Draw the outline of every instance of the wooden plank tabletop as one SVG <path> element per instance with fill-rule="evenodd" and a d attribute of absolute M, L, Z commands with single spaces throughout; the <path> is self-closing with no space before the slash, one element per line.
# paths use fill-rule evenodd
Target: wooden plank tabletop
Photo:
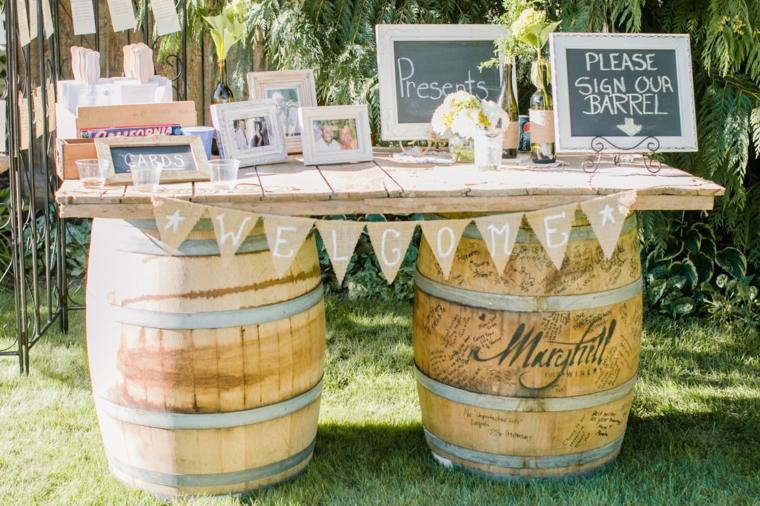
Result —
<path fill-rule="evenodd" d="M 505 212 L 536 209 L 573 202 L 626 190 L 637 190 L 639 195 L 636 206 L 640 210 L 712 210 L 714 198 L 724 194 L 722 186 L 666 165 L 656 174 L 649 173 L 643 163 L 601 164 L 595 173 L 586 173 L 581 166 L 584 156 L 561 157 L 561 165 L 548 167 L 532 164 L 525 155 L 504 162 L 500 170 L 479 170 L 473 164 L 442 165 L 401 163 L 386 150 L 377 151 L 375 161 L 348 165 L 304 166 L 300 158 L 292 157 L 285 163 L 259 166 L 241 170 L 235 190 L 219 192 L 208 182 L 165 184 L 160 187 L 160 195 L 202 203 L 263 213 L 297 215 L 361 214 L 370 213 L 407 214 L 418 212 Z M 85 189 L 77 179 L 63 182 L 56 195 L 62 217 L 150 218 L 152 214 L 149 194 L 134 191 L 130 186 L 116 186 L 103 189 Z"/>

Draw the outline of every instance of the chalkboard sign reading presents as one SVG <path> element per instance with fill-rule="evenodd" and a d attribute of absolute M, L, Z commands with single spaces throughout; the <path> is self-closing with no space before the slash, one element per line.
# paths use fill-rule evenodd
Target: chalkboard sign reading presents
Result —
<path fill-rule="evenodd" d="M 465 91 L 483 99 L 498 101 L 501 85 L 501 71 L 497 68 L 479 69 L 480 64 L 494 57 L 493 41 L 506 33 L 503 27 L 491 25 L 378 25 L 376 29 L 378 45 L 378 59 L 382 136 L 382 140 L 402 140 L 425 139 L 432 133 L 430 122 L 434 111 L 448 94 L 458 91 Z"/>
<path fill-rule="evenodd" d="M 118 137 L 100 138 L 95 140 L 96 149 L 99 159 L 106 159 L 111 161 L 114 174 L 106 180 L 110 183 L 131 183 L 131 166 L 151 166 L 159 163 L 162 167 L 161 182 L 168 182 L 209 180 L 207 159 L 200 138 L 191 136 L 175 136 L 157 135 L 142 137 Z"/>
<path fill-rule="evenodd" d="M 553 34 L 550 43 L 554 79 L 552 83 L 555 97 L 555 137 L 558 151 L 592 151 L 601 147 L 606 151 L 627 150 L 646 152 L 656 146 L 658 151 L 696 151 L 697 145 L 689 39 L 686 35 Z"/>

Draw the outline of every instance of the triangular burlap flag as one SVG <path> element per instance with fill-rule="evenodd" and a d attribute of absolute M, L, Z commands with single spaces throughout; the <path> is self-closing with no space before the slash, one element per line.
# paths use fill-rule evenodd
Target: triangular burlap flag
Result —
<path fill-rule="evenodd" d="M 235 254 L 247 237 L 250 232 L 255 226 L 258 220 L 258 215 L 246 212 L 224 208 L 208 207 L 209 214 L 211 218 L 212 223 L 219 250 L 222 256 L 231 256 Z"/>
<path fill-rule="evenodd" d="M 482 238 L 486 245 L 497 270 L 500 275 L 504 272 L 505 266 L 511 255 L 523 217 L 523 213 L 506 214 L 480 217 L 474 220 Z"/>
<path fill-rule="evenodd" d="M 359 222 L 336 220 L 319 220 L 316 224 L 339 284 L 342 284 L 356 244 L 364 228 L 364 222 Z"/>
<path fill-rule="evenodd" d="M 458 220 L 441 220 L 427 221 L 420 223 L 421 228 L 426 239 L 443 273 L 444 279 L 448 279 L 457 248 L 458 244 L 466 226 L 470 223 L 471 219 L 462 219 Z"/>
<path fill-rule="evenodd" d="M 395 278 L 397 273 L 403 262 L 407 249 L 415 230 L 416 222 L 372 222 L 366 224 L 369 236 L 379 264 L 388 284 L 391 284 Z"/>
<path fill-rule="evenodd" d="M 626 216 L 636 200 L 636 191 L 631 191 L 614 194 L 606 197 L 583 201 L 580 205 L 588 220 L 600 244 L 606 259 L 610 259 L 615 250 Z"/>
<path fill-rule="evenodd" d="M 272 215 L 263 216 L 265 232 L 276 274 L 280 279 L 287 272 L 314 223 L 315 219 Z"/>
<path fill-rule="evenodd" d="M 524 214 L 527 220 L 550 258 L 557 269 L 561 269 L 567 247 L 569 243 L 570 229 L 574 220 L 577 203 L 573 204 L 550 208 Z"/>
<path fill-rule="evenodd" d="M 177 250 L 191 232 L 197 222 L 202 216 L 206 210 L 205 206 L 190 203 L 182 200 L 159 197 L 153 197 L 153 211 L 156 224 L 163 247 L 169 251 Z"/>

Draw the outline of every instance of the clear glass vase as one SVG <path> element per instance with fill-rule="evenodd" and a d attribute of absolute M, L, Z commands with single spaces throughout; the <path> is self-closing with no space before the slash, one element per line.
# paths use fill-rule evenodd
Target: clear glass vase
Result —
<path fill-rule="evenodd" d="M 477 168 L 482 169 L 498 169 L 501 163 L 504 131 L 499 130 L 497 131 L 482 131 L 475 135 L 474 140 L 474 162 Z"/>
<path fill-rule="evenodd" d="M 500 95 L 499 103 L 501 107 L 505 112 L 507 116 L 507 123 L 501 126 L 504 130 L 503 143 L 503 158 L 517 158 L 520 132 L 518 105 L 515 90 L 513 85 L 515 80 L 514 73 L 514 66 L 510 63 L 506 63 L 503 69 L 503 79 L 504 83 Z"/>
<path fill-rule="evenodd" d="M 217 74 L 218 81 L 212 93 L 211 100 L 211 104 L 218 104 L 234 102 L 234 96 L 232 91 L 228 84 L 226 60 L 223 59 L 218 61 L 217 66 Z"/>
<path fill-rule="evenodd" d="M 530 100 L 530 108 L 529 112 L 530 120 L 531 154 L 531 158 L 534 163 L 552 163 L 556 161 L 555 152 L 552 97 L 548 79 L 549 73 L 548 63 L 542 60 L 533 63 L 531 77 L 536 89 Z"/>
<path fill-rule="evenodd" d="M 463 163 L 472 163 L 474 160 L 474 143 L 472 138 L 467 138 L 453 134 L 448 140 L 448 147 L 450 153 L 456 162 Z"/>

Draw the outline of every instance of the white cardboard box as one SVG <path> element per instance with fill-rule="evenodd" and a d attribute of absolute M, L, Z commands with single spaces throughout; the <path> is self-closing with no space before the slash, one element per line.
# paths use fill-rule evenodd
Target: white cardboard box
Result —
<path fill-rule="evenodd" d="M 124 78 L 107 78 L 99 79 L 95 86 L 75 81 L 58 81 L 57 86 L 56 120 L 57 136 L 63 139 L 71 139 L 79 137 L 76 128 L 77 107 L 82 106 L 144 104 L 146 103 L 164 103 L 173 101 L 173 94 L 172 81 L 162 76 L 154 76 L 150 82 L 143 84 L 136 80 Z"/>

